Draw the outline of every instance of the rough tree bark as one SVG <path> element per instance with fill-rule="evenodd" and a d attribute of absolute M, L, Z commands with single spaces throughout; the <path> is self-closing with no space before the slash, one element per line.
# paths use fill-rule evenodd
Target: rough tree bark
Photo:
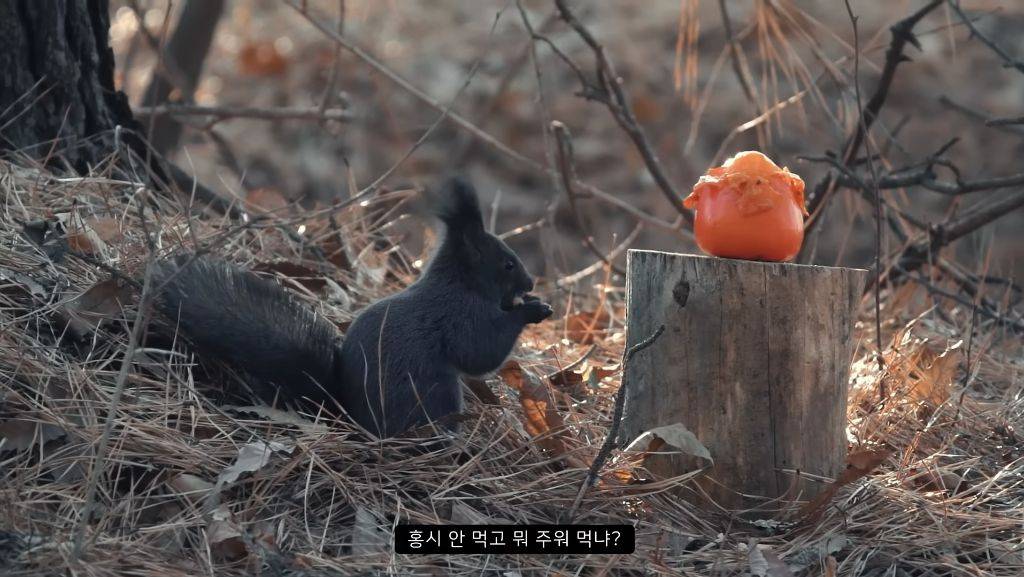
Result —
<path fill-rule="evenodd" d="M 627 348 L 646 337 L 662 324 L 666 331 L 647 351 L 625 367 L 626 400 L 620 440 L 628 442 L 652 428 L 682 423 L 706 446 L 715 462 L 700 485 L 717 504 L 730 509 L 761 508 L 757 516 L 786 506 L 782 501 L 811 498 L 824 484 L 783 473 L 784 468 L 833 478 L 842 471 L 846 450 L 845 428 L 847 384 L 853 348 L 852 329 L 866 277 L 865 270 L 745 261 L 635 250 L 628 252 L 627 301 Z M 660 476 L 678 476 L 706 463 L 675 455 L 650 459 L 647 467 Z"/>
<path fill-rule="evenodd" d="M 119 125 L 138 134 L 139 127 L 133 117 L 126 96 L 114 88 L 114 55 L 108 44 L 109 20 L 108 0 L 0 0 L 0 152 L 18 151 L 38 159 L 64 158 L 76 171 L 86 172 L 114 151 L 115 129 Z M 122 138 L 126 144 L 141 150 L 140 141 L 127 131 Z"/>

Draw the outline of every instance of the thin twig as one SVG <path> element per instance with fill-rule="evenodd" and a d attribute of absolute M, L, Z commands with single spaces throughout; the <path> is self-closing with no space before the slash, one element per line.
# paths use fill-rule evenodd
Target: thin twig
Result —
<path fill-rule="evenodd" d="M 318 109 L 322 116 L 328 109 L 335 97 L 335 92 L 340 72 L 340 64 L 341 48 L 339 44 L 335 49 L 329 78 Z M 346 19 L 346 4 L 345 0 L 338 0 L 338 12 L 337 33 L 341 36 L 344 32 L 344 26 Z"/>
<path fill-rule="evenodd" d="M 1011 56 L 1007 51 L 994 41 L 981 33 L 974 23 L 963 11 L 958 0 L 948 0 L 948 4 L 970 30 L 971 36 L 977 38 L 1003 60 L 1004 67 L 1015 69 L 1024 74 L 1024 61 L 1019 60 Z"/>
<path fill-rule="evenodd" d="M 753 104 L 758 114 L 762 113 L 758 105 L 756 95 L 752 86 L 752 82 L 750 78 L 750 74 L 741 58 L 741 48 L 738 40 L 735 36 L 730 15 L 727 6 L 727 0 L 719 0 L 719 7 L 724 31 L 729 49 L 732 66 L 735 75 L 748 101 Z"/>
<path fill-rule="evenodd" d="M 630 101 L 626 95 L 622 80 L 617 74 L 605 49 L 569 8 L 565 0 L 553 0 L 562 18 L 590 48 L 595 57 L 598 78 L 601 94 L 585 91 L 584 96 L 602 102 L 609 110 L 616 121 L 631 139 L 642 158 L 649 173 L 668 202 L 685 220 L 692 228 L 694 216 L 692 212 L 682 206 L 682 196 L 669 179 L 656 153 L 636 119 Z"/>
<path fill-rule="evenodd" d="M 355 118 L 350 111 L 336 108 L 322 110 L 316 107 L 293 107 L 259 108 L 221 106 L 205 106 L 181 104 L 166 104 L 152 107 L 139 107 L 134 110 L 140 116 L 160 116 L 167 115 L 179 117 L 190 117 L 194 116 L 213 117 L 217 122 L 238 118 L 262 120 L 297 120 L 349 122 Z"/>
<path fill-rule="evenodd" d="M 571 523 L 575 517 L 586 491 L 594 484 L 600 471 L 615 445 L 622 416 L 625 398 L 625 382 L 623 379 L 617 392 L 611 426 L 599 452 L 593 461 L 573 503 L 566 517 L 566 522 Z M 665 325 L 661 325 L 653 334 L 629 348 L 624 354 L 619 370 L 624 374 L 626 366 L 636 354 L 652 345 L 665 330 Z"/>
<path fill-rule="evenodd" d="M 938 102 L 945 107 L 974 120 L 980 121 L 997 130 L 1019 136 L 1024 136 L 1024 126 L 1021 126 L 1009 124 L 1005 125 L 999 124 L 988 124 L 993 118 L 987 113 L 953 100 L 948 95 L 943 95 L 939 97 Z"/>
<path fill-rule="evenodd" d="M 875 216 L 875 267 L 876 281 L 874 285 L 874 299 L 876 338 L 876 359 L 879 369 L 884 371 L 885 367 L 883 352 L 880 306 L 880 298 L 882 269 L 881 264 L 882 242 L 882 212 L 880 194 L 877 184 L 878 176 L 872 156 L 868 122 L 858 122 L 860 129 L 863 133 L 861 139 L 864 144 L 871 178 L 870 185 L 873 191 Z M 854 54 L 854 74 L 853 81 L 859 118 L 864 118 L 863 104 L 861 98 L 859 79 L 860 48 L 859 41 L 858 18 L 853 12 L 849 0 L 845 0 L 845 5 L 853 30 Z M 887 396 L 885 388 L 885 379 L 879 379 L 879 400 L 883 401 Z"/>
<path fill-rule="evenodd" d="M 577 205 L 573 182 L 575 178 L 573 151 L 570 133 L 565 125 L 558 121 L 553 121 L 550 127 L 555 137 L 557 154 L 557 166 L 562 177 L 560 181 L 561 187 L 567 198 L 571 209 L 574 215 L 584 243 L 599 259 L 614 270 L 618 274 L 625 274 L 622 270 L 614 265 L 612 261 L 597 247 L 586 225 Z"/>
<path fill-rule="evenodd" d="M 561 288 L 575 283 L 607 266 L 603 261 L 599 260 L 579 271 L 570 275 L 563 277 L 556 282 L 556 286 Z M 638 222 L 635 228 L 623 240 L 619 245 L 614 248 L 607 254 L 607 258 L 613 261 L 617 258 L 629 247 L 633 244 L 645 227 L 643 222 Z"/>
<path fill-rule="evenodd" d="M 446 107 L 437 100 L 421 90 L 382 63 L 366 51 L 340 35 L 328 25 L 316 18 L 303 7 L 303 3 L 297 0 L 285 0 L 285 4 L 292 8 L 323 34 L 357 57 L 380 74 L 428 106 L 439 111 L 444 111 Z M 454 111 L 450 111 L 445 117 L 456 125 L 487 145 L 520 164 L 534 171 L 551 176 L 557 176 L 554 169 L 546 167 L 541 163 L 520 153 L 494 137 Z M 670 231 L 677 235 L 683 236 L 680 223 L 667 221 L 649 214 L 637 208 L 632 204 L 592 185 L 584 182 L 576 182 L 577 186 L 593 196 L 659 228 Z"/>
<path fill-rule="evenodd" d="M 155 261 L 155 254 L 151 252 L 144 277 L 143 288 L 137 315 L 130 333 L 126 350 L 117 377 L 114 390 L 107 413 L 103 431 L 99 440 L 96 454 L 87 484 L 81 515 L 75 529 L 71 557 L 72 563 L 82 555 L 84 536 L 95 506 L 99 480 L 105 468 L 104 465 L 119 407 L 127 382 L 129 373 L 134 362 L 134 355 L 147 320 L 146 312 L 150 302 L 152 293 L 152 280 Z"/>
<path fill-rule="evenodd" d="M 931 0 L 928 4 L 909 16 L 899 21 L 891 27 L 891 42 L 886 54 L 886 59 L 878 86 L 859 116 L 858 125 L 844 147 L 842 163 L 848 166 L 857 155 L 868 131 L 878 116 L 886 101 L 900 63 L 908 60 L 903 54 L 908 43 L 921 47 L 913 31 L 917 23 L 941 4 L 943 0 Z M 826 208 L 828 199 L 833 195 L 837 184 L 830 172 L 815 188 L 815 193 L 809 198 L 808 211 L 811 216 L 807 219 L 805 235 L 809 235 L 815 228 Z"/>

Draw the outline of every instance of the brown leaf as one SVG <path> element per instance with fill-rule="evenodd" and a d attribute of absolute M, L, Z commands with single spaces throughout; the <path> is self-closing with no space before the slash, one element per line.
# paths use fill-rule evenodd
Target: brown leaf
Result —
<path fill-rule="evenodd" d="M 211 551 L 218 559 L 237 560 L 245 557 L 248 553 L 240 527 L 226 504 L 220 504 L 210 515 L 210 521 L 207 527 L 206 536 Z M 167 485 L 187 501 L 197 507 L 201 508 L 206 500 L 217 487 L 213 484 L 197 476 L 186 473 L 182 473 L 166 481 Z"/>
<path fill-rule="evenodd" d="M 250 210 L 269 212 L 279 212 L 291 203 L 281 193 L 273 189 L 267 188 L 257 188 L 246 193 L 245 203 Z"/>
<path fill-rule="evenodd" d="M 636 453 L 642 451 L 646 455 L 657 451 L 667 445 L 671 446 L 685 454 L 704 459 L 712 463 L 714 462 L 712 456 L 706 447 L 698 440 L 696 436 L 680 422 L 665 426 L 657 427 L 644 432 L 631 442 L 623 452 L 628 453 Z"/>
<path fill-rule="evenodd" d="M 104 217 L 91 217 L 85 220 L 88 225 L 96 234 L 100 239 L 107 243 L 113 243 L 124 237 L 119 219 Z"/>
<path fill-rule="evenodd" d="M 243 474 L 257 472 L 269 463 L 275 453 L 290 453 L 294 450 L 293 446 L 283 444 L 275 441 L 269 442 L 256 442 L 248 443 L 240 448 L 236 461 L 219 475 L 217 485 L 224 486 L 232 484 Z"/>
<path fill-rule="evenodd" d="M 463 381 L 472 392 L 484 405 L 495 406 L 501 406 L 501 401 L 488 386 L 485 379 L 473 377 L 464 377 Z"/>
<path fill-rule="evenodd" d="M 851 481 L 861 477 L 869 473 L 875 468 L 885 461 L 893 453 L 888 450 L 862 450 L 851 453 L 847 456 L 847 471 L 855 470 L 857 476 Z M 841 478 L 848 473 L 844 472 L 841 476 Z"/>
<path fill-rule="evenodd" d="M 238 54 L 237 61 L 238 68 L 241 74 L 251 76 L 272 76 L 281 74 L 287 71 L 289 64 L 288 60 L 283 56 L 272 41 L 253 41 L 242 47 Z"/>
<path fill-rule="evenodd" d="M 573 388 L 585 382 L 584 376 L 584 372 L 568 369 L 563 369 L 549 375 L 548 379 L 553 386 L 567 388 Z"/>
<path fill-rule="evenodd" d="M 211 515 L 211 521 L 207 529 L 207 540 L 211 550 L 217 558 L 230 561 L 236 561 L 247 556 L 248 552 L 240 527 L 231 513 L 227 505 L 220 505 Z"/>
<path fill-rule="evenodd" d="M 542 380 L 524 370 L 516 360 L 509 360 L 499 371 L 500 378 L 518 392 L 525 419 L 524 425 L 528 433 L 545 449 L 558 456 L 567 456 L 567 449 L 565 445 L 566 428 L 563 420 L 556 408 L 548 388 Z"/>
<path fill-rule="evenodd" d="M 125 306 L 131 302 L 132 291 L 130 286 L 122 285 L 117 279 L 108 279 L 95 284 L 65 306 L 64 310 L 68 315 L 71 329 L 80 335 L 86 334 L 98 327 L 103 320 L 120 317 Z"/>
<path fill-rule="evenodd" d="M 818 519 L 825 507 L 834 497 L 840 488 L 869 474 L 876 468 L 892 456 L 893 451 L 886 449 L 868 449 L 852 452 L 847 457 L 847 467 L 832 484 L 801 508 L 800 515 L 806 523 L 812 523 Z"/>
<path fill-rule="evenodd" d="M 602 337 L 601 332 L 608 327 L 610 316 L 606 309 L 601 309 L 596 312 L 582 312 L 571 315 L 566 319 L 566 337 L 572 341 L 581 344 L 591 344 L 598 338 Z"/>
<path fill-rule="evenodd" d="M 837 573 L 838 564 L 835 558 L 830 554 L 825 561 L 825 570 L 822 577 L 836 577 Z"/>
<path fill-rule="evenodd" d="M 950 397 L 950 388 L 956 376 L 960 360 L 960 354 L 959 343 L 940 353 L 928 345 L 922 345 L 912 357 L 914 369 L 909 377 L 913 380 L 913 384 L 909 392 L 912 398 L 937 406 L 945 402 Z"/>
<path fill-rule="evenodd" d="M 60 438 L 66 435 L 65 431 L 58 427 L 47 423 L 40 423 L 23 419 L 11 419 L 0 423 L 0 454 L 25 450 L 37 444 L 44 444 L 49 441 Z"/>
<path fill-rule="evenodd" d="M 781 561 L 777 555 L 767 546 L 759 546 L 756 539 L 750 539 L 748 542 L 748 560 L 751 575 L 758 577 L 793 577 L 793 573 L 785 563 Z"/>
<path fill-rule="evenodd" d="M 907 478 L 905 484 L 922 491 L 944 491 L 950 494 L 954 494 L 959 491 L 963 480 L 958 474 L 948 471 L 942 471 L 938 470 L 932 466 L 922 471 L 919 470 Z"/>
<path fill-rule="evenodd" d="M 631 101 L 634 113 L 638 121 L 642 123 L 655 123 L 661 121 L 664 116 L 664 112 L 660 103 L 654 98 L 648 95 L 639 94 L 632 96 Z"/>

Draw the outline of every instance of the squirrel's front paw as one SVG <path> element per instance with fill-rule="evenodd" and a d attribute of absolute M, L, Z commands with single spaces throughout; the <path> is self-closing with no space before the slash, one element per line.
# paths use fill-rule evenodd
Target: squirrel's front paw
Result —
<path fill-rule="evenodd" d="M 519 312 L 523 315 L 525 322 L 529 324 L 534 324 L 542 322 L 553 314 L 553 310 L 551 306 L 539 300 L 539 298 L 528 295 L 524 297 L 524 303 L 518 307 Z"/>

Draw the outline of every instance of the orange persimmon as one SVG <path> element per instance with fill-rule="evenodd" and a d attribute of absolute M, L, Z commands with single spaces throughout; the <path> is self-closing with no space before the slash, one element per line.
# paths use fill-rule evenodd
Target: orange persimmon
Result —
<path fill-rule="evenodd" d="M 720 257 L 767 261 L 788 261 L 796 256 L 802 245 L 806 209 L 804 203 L 804 182 L 800 177 L 777 165 L 764 154 L 754 151 L 744 151 L 729 159 L 720 167 L 711 168 L 694 186 L 692 192 L 684 201 L 684 206 L 696 210 L 694 229 L 697 244 L 706 253 Z"/>

